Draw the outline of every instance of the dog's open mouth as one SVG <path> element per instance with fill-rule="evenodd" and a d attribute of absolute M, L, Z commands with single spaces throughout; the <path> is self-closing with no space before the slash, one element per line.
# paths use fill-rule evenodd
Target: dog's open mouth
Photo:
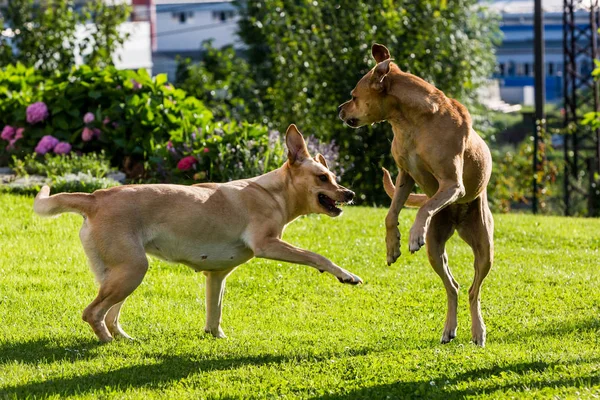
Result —
<path fill-rule="evenodd" d="M 343 211 L 336 205 L 340 205 L 344 203 L 335 201 L 335 200 L 326 195 L 322 193 L 318 193 L 318 200 L 321 205 L 328 211 L 332 213 L 339 214 Z"/>

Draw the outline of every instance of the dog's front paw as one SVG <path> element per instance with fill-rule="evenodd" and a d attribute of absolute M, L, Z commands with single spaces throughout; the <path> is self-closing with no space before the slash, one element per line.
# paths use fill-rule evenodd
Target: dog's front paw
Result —
<path fill-rule="evenodd" d="M 213 337 L 221 339 L 227 337 L 224 333 L 220 326 L 215 329 L 213 329 L 206 327 L 204 329 L 205 333 L 210 333 Z"/>
<path fill-rule="evenodd" d="M 353 285 L 362 284 L 363 282 L 361 278 L 351 273 L 346 271 L 341 277 L 339 276 L 336 278 L 340 281 L 339 282 Z"/>
<path fill-rule="evenodd" d="M 425 245 L 426 241 L 425 242 L 426 233 L 424 227 L 422 226 L 415 227 L 414 224 L 410 231 L 409 244 L 409 249 L 411 253 L 415 252 Z"/>
<path fill-rule="evenodd" d="M 400 245 L 400 233 L 397 227 L 392 228 L 394 229 L 387 230 L 386 239 L 387 259 L 387 263 L 389 267 L 392 264 L 399 258 L 401 254 Z"/>
<path fill-rule="evenodd" d="M 485 326 L 484 326 L 477 329 L 472 329 L 472 339 L 471 339 L 474 344 L 481 347 L 485 347 L 486 341 L 486 331 Z"/>

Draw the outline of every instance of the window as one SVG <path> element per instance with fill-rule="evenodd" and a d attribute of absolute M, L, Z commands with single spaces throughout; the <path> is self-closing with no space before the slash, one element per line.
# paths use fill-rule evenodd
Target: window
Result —
<path fill-rule="evenodd" d="M 235 12 L 232 10 L 223 10 L 221 11 L 213 11 L 212 15 L 213 19 L 214 20 L 218 20 L 221 22 L 225 22 L 230 19 L 231 19 L 235 16 Z"/>
<path fill-rule="evenodd" d="M 530 74 L 530 64 L 528 63 L 524 63 L 524 65 L 523 72 L 525 76 L 529 76 Z"/>
<path fill-rule="evenodd" d="M 555 73 L 555 67 L 554 63 L 550 62 L 547 65 L 547 73 L 549 76 L 553 76 Z"/>
<path fill-rule="evenodd" d="M 172 14 L 172 18 L 179 21 L 180 24 L 184 24 L 187 23 L 189 19 L 193 19 L 194 15 L 194 12 L 188 11 L 190 12 L 173 12 Z"/>
<path fill-rule="evenodd" d="M 516 73 L 516 67 L 514 62 L 509 62 L 508 67 L 508 76 L 514 76 Z"/>
<path fill-rule="evenodd" d="M 504 63 L 500 63 L 498 67 L 499 74 L 500 76 L 504 76 L 505 74 L 505 65 Z"/>

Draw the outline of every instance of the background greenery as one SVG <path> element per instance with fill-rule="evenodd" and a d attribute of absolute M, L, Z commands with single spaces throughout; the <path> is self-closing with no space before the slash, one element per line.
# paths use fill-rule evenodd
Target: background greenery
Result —
<path fill-rule="evenodd" d="M 81 311 L 96 296 L 96 287 L 77 235 L 83 219 L 73 214 L 53 219 L 41 219 L 31 213 L 32 199 L 4 194 L 0 199 L 0 322 L 0 398 L 46 397 L 103 398 L 213 398 L 217 399 L 266 398 L 358 399 L 438 398 L 593 398 L 600 395 L 600 329 L 599 220 L 555 217 L 536 217 L 519 214 L 496 215 L 496 262 L 482 290 L 482 309 L 489 331 L 485 350 L 470 344 L 470 322 L 467 291 L 473 276 L 472 251 L 455 236 L 447 245 L 451 268 L 460 285 L 458 337 L 449 345 L 439 345 L 447 303 L 442 282 L 430 267 L 424 250 L 410 256 L 404 239 L 401 259 L 391 267 L 385 266 L 384 209 L 347 207 L 344 215 L 334 220 L 321 215 L 303 218 L 290 225 L 283 238 L 294 244 L 320 253 L 362 277 L 366 284 L 356 287 L 339 284 L 335 278 L 307 267 L 273 261 L 253 260 L 236 270 L 228 280 L 224 303 L 223 329 L 229 338 L 217 341 L 204 334 L 204 277 L 186 267 L 153 260 L 144 282 L 124 305 L 122 319 L 124 329 L 139 340 L 133 343 L 119 341 L 106 345 L 98 344 L 88 325 L 81 320 Z M 407 209 L 401 213 L 400 227 L 405 239 L 415 212 Z"/>
<path fill-rule="evenodd" d="M 390 155 L 391 129 L 385 124 L 353 130 L 344 126 L 337 116 L 337 106 L 349 98 L 349 93 L 363 74 L 374 65 L 369 46 L 376 41 L 387 45 L 395 61 L 404 70 L 419 75 L 469 106 L 478 122 L 477 129 L 485 135 L 490 125 L 482 116 L 483 111 L 477 107 L 476 90 L 491 74 L 494 67 L 494 42 L 499 40 L 498 17 L 476 0 L 450 2 L 442 1 L 364 1 L 346 2 L 266 0 L 240 3 L 240 36 L 247 46 L 245 56 L 248 61 L 233 58 L 231 51 L 227 50 L 220 54 L 208 46 L 204 46 L 208 61 L 184 74 L 186 64 L 182 64 L 178 75 L 181 85 L 202 87 L 202 78 L 220 73 L 226 77 L 235 77 L 236 85 L 232 85 L 227 78 L 213 80 L 221 97 L 242 99 L 235 106 L 232 115 L 278 127 L 294 122 L 300 124 L 306 132 L 323 141 L 335 141 L 347 170 L 341 181 L 354 188 L 364 203 L 372 204 L 386 201 L 386 196 L 381 185 L 381 167 L 391 168 L 395 165 Z M 222 61 L 214 62 L 215 55 Z"/>

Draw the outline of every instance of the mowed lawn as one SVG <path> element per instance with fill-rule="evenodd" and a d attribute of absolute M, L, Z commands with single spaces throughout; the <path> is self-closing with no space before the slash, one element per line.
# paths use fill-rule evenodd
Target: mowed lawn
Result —
<path fill-rule="evenodd" d="M 460 285 L 458 337 L 448 345 L 439 344 L 446 311 L 446 297 L 441 281 L 429 266 L 424 249 L 411 256 L 407 248 L 408 230 L 415 214 L 411 209 L 401 212 L 402 256 L 391 268 L 385 264 L 384 225 L 385 209 L 349 207 L 341 218 L 333 219 L 321 215 L 302 218 L 290 225 L 283 237 L 291 243 L 324 255 L 362 277 L 366 284 L 356 287 L 341 284 L 333 277 L 308 267 L 256 259 L 237 269 L 228 280 L 224 303 L 223 329 L 229 338 L 216 341 L 204 333 L 204 276 L 185 267 L 152 259 L 146 279 L 123 307 L 122 326 L 138 341 L 99 344 L 88 325 L 81 320 L 81 311 L 96 296 L 96 286 L 78 239 L 81 216 L 66 214 L 55 219 L 42 219 L 32 214 L 32 198 L 0 195 L 0 398 L 46 397 L 107 398 L 285 398 L 340 399 L 453 398 L 488 396 L 492 398 L 594 398 L 600 396 L 600 220 L 520 215 L 496 215 L 496 260 L 482 290 L 482 308 L 489 332 L 486 349 L 471 345 L 467 290 L 473 275 L 471 250 L 455 236 L 447 245 L 451 268 Z"/>

